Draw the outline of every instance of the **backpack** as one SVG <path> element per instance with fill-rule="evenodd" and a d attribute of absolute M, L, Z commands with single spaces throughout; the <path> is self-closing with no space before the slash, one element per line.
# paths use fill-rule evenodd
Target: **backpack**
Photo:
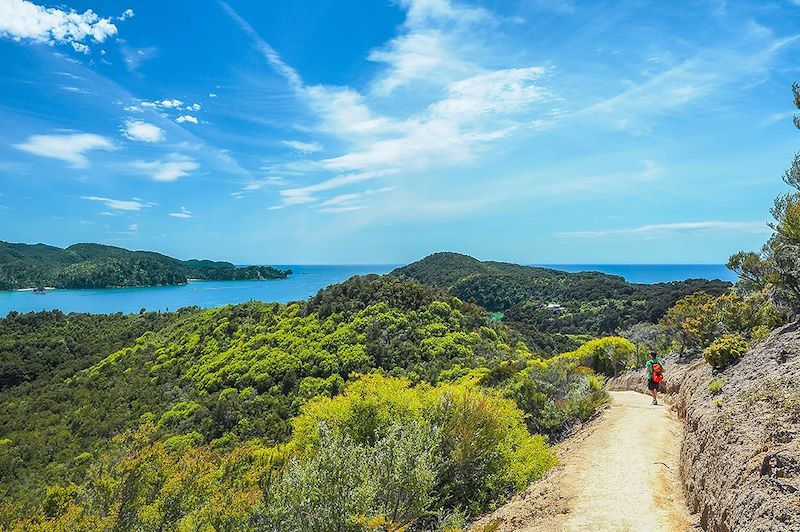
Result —
<path fill-rule="evenodd" d="M 652 363 L 652 375 L 651 379 L 655 382 L 661 382 L 663 379 L 663 369 L 660 363 Z"/>

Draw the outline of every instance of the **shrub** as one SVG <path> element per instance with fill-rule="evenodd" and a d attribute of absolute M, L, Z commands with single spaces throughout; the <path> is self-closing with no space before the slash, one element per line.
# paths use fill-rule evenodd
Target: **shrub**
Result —
<path fill-rule="evenodd" d="M 369 374 L 346 386 L 344 394 L 332 398 L 318 397 L 307 403 L 294 423 L 295 430 L 292 442 L 304 456 L 313 457 L 324 441 L 326 431 L 364 448 L 374 465 L 367 468 L 371 479 L 381 479 L 382 490 L 374 500 L 398 500 L 406 510 L 382 515 L 387 519 L 405 521 L 405 517 L 421 511 L 428 498 L 434 508 L 449 510 L 462 509 L 468 514 L 480 512 L 507 495 L 526 486 L 545 472 L 556 460 L 544 437 L 530 435 L 524 426 L 525 415 L 512 400 L 501 397 L 495 392 L 470 384 L 420 385 L 412 388 L 408 380 Z M 387 502 L 372 504 L 375 515 L 386 510 Z M 427 487 L 428 469 L 433 475 L 433 488 Z"/>
<path fill-rule="evenodd" d="M 375 484 L 369 481 L 367 469 L 367 449 L 343 435 L 338 435 L 323 428 L 317 452 L 304 462 L 294 458 L 282 477 L 269 492 L 262 511 L 257 519 L 261 530 L 287 530 L 309 532 L 320 530 L 342 531 L 356 528 L 353 517 L 367 514 L 374 496 Z"/>
<path fill-rule="evenodd" d="M 711 379 L 708 384 L 707 388 L 710 394 L 715 395 L 721 392 L 724 383 L 724 379 L 720 378 L 715 379 Z"/>
<path fill-rule="evenodd" d="M 748 343 L 742 335 L 738 334 L 725 334 L 709 346 L 704 351 L 704 359 L 713 367 L 719 370 L 727 367 L 740 359 L 743 354 L 748 350 Z"/>
<path fill-rule="evenodd" d="M 556 434 L 575 420 L 585 420 L 601 405 L 608 400 L 608 395 L 604 387 L 604 377 L 594 374 L 592 370 L 583 366 L 575 366 L 579 363 L 568 355 L 547 360 L 536 359 L 529 361 L 527 367 L 508 381 L 503 390 L 505 396 L 511 398 L 528 416 L 526 420 L 530 431 L 548 434 Z"/>

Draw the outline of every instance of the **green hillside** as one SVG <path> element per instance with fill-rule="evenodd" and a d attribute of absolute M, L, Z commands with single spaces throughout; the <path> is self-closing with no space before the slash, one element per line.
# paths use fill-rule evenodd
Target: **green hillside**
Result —
<path fill-rule="evenodd" d="M 59 288 L 97 288 L 169 285 L 186 283 L 188 278 L 214 280 L 277 279 L 286 277 L 292 272 L 278 270 L 268 266 L 252 266 L 238 268 L 231 263 L 202 260 L 183 261 L 154 252 L 144 251 L 132 251 L 122 248 L 98 244 L 75 244 L 63 249 L 42 244 L 33 245 L 4 242 L 0 241 L 0 290 L 7 290 L 48 286 Z"/>
<path fill-rule="evenodd" d="M 547 337 L 542 333 L 581 334 L 598 335 L 612 333 L 640 322 L 656 323 L 677 300 L 694 292 L 703 291 L 713 295 L 720 295 L 730 290 L 731 284 L 723 281 L 698 279 L 656 284 L 633 284 L 621 277 L 597 272 L 570 273 L 552 269 L 489 261 L 483 262 L 468 256 L 455 253 L 436 253 L 421 260 L 395 270 L 390 274 L 403 278 L 413 279 L 443 289 L 464 300 L 472 300 L 490 311 L 503 311 L 503 321 L 512 325 L 536 344 L 547 345 Z"/>
<path fill-rule="evenodd" d="M 352 501 L 354 514 L 365 518 L 424 523 L 436 519 L 456 519 L 482 510 L 522 488 L 555 461 L 544 440 L 535 433 L 556 434 L 574 421 L 589 416 L 605 400 L 601 379 L 578 364 L 591 362 L 567 357 L 548 362 L 531 354 L 513 330 L 491 320 L 479 307 L 411 280 L 382 276 L 357 277 L 333 286 L 305 302 L 286 305 L 253 302 L 207 310 L 189 308 L 176 313 L 94 316 L 56 313 L 14 314 L 0 321 L 4 344 L 0 345 L 6 390 L 0 391 L 0 524 L 65 528 L 155 529 L 153 522 L 167 522 L 163 530 L 208 521 L 211 504 L 215 515 L 232 519 L 230 530 L 252 529 L 253 519 L 274 524 L 260 529 L 303 529 L 303 530 L 326 528 L 337 519 L 323 513 L 343 504 L 335 497 L 318 502 L 323 516 L 309 529 L 295 523 L 298 505 L 327 481 L 312 475 L 321 468 L 350 464 L 354 490 L 363 490 L 365 498 Z M 391 485 L 409 492 L 389 493 L 372 481 L 381 475 L 401 475 Z M 410 505 L 400 513 L 388 510 L 386 497 L 403 497 Z M 390 451 L 408 462 L 387 463 L 378 458 Z M 241 497 L 249 501 L 245 507 L 221 499 Z"/>

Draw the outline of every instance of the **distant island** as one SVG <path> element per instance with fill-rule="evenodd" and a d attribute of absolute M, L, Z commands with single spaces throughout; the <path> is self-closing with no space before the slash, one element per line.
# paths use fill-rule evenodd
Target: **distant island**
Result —
<path fill-rule="evenodd" d="M 118 247 L 91 243 L 81 243 L 62 248 L 41 244 L 12 243 L 0 241 L 0 290 L 35 289 L 41 291 L 43 287 L 64 288 L 99 288 L 156 286 L 185 284 L 189 279 L 220 280 L 286 279 L 292 270 L 281 270 L 268 266 L 254 266 L 238 267 L 229 262 L 193 259 L 184 261 L 151 251 L 133 251 Z"/>

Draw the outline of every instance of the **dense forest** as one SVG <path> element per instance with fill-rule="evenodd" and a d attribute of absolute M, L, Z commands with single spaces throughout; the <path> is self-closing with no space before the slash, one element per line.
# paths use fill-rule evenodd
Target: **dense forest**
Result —
<path fill-rule="evenodd" d="M 33 245 L 4 242 L 0 241 L 0 290 L 7 290 L 42 287 L 69 288 L 101 288 L 170 285 L 187 283 L 187 279 L 229 280 L 286 278 L 291 272 L 276 269 L 269 266 L 257 266 L 237 267 L 231 263 L 206 260 L 191 260 L 183 261 L 154 252 L 129 250 L 117 247 L 97 244 L 75 244 L 64 249 L 42 244 Z"/>
<path fill-rule="evenodd" d="M 597 272 L 570 273 L 552 269 L 489 261 L 483 262 L 466 255 L 442 252 L 392 271 L 392 275 L 415 280 L 447 290 L 451 294 L 465 301 L 472 301 L 489 310 L 503 313 L 503 321 L 525 335 L 530 344 L 550 352 L 555 352 L 574 346 L 571 335 L 586 335 L 597 336 L 628 328 L 640 322 L 657 323 L 680 298 L 701 291 L 717 296 L 729 291 L 732 283 L 716 280 L 695 279 L 657 284 L 633 284 L 621 277 Z"/>
<path fill-rule="evenodd" d="M 601 371 L 613 358 L 627 364 L 634 347 L 621 337 L 549 360 L 533 355 L 515 331 L 490 319 L 489 312 L 435 288 L 388 276 L 366 276 L 327 288 L 307 301 L 285 305 L 254 302 L 205 310 L 189 308 L 173 313 L 98 316 L 52 312 L 12 314 L 1 321 L 0 365 L 4 376 L 0 402 L 0 527 L 36 529 L 241 530 L 393 529 L 411 523 L 429 528 L 453 526 L 501 501 L 542 474 L 556 461 L 546 441 L 587 416 L 606 400 Z"/>
<path fill-rule="evenodd" d="M 655 324 L 642 322 L 613 336 L 589 337 L 578 347 L 550 356 L 526 343 L 526 334 L 493 318 L 492 313 L 441 288 L 398 277 L 370 275 L 331 286 L 306 301 L 286 305 L 254 302 L 211 309 L 187 308 L 171 313 L 93 315 L 50 312 L 11 314 L 0 322 L 0 530 L 459 530 L 472 517 L 498 505 L 542 475 L 557 461 L 549 443 L 564 436 L 575 423 L 589 418 L 607 399 L 604 378 L 641 365 L 649 349 L 702 351 L 711 365 L 720 368 L 735 362 L 747 347 L 784 322 L 784 315 L 762 291 L 696 292 L 680 299 Z"/>

